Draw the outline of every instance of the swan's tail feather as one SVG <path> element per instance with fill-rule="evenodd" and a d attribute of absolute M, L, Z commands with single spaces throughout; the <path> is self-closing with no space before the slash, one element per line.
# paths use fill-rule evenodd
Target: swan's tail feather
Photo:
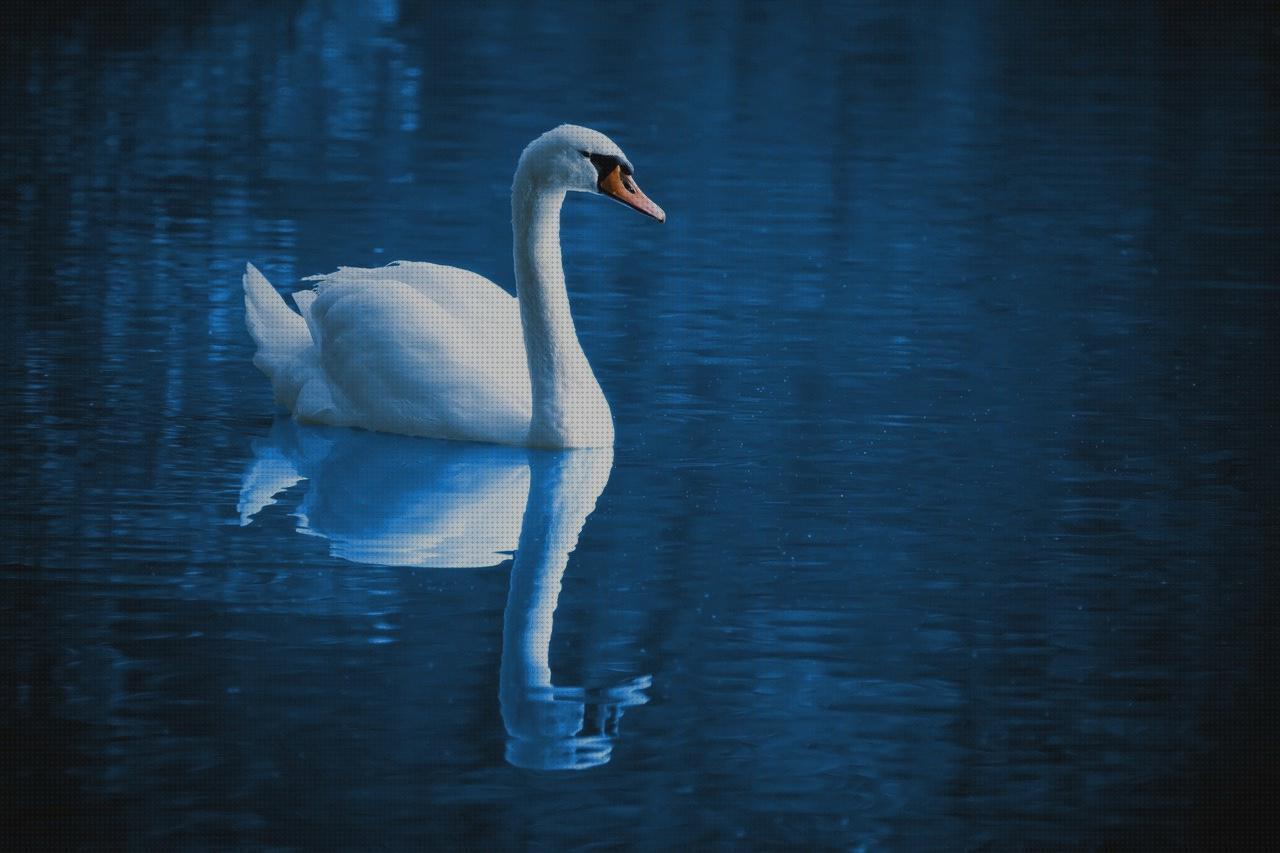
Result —
<path fill-rule="evenodd" d="M 271 379 L 275 390 L 277 402 L 291 409 L 300 389 L 299 367 L 304 356 L 312 347 L 312 337 L 302 316 L 290 309 L 266 278 L 251 264 L 247 264 L 243 280 L 247 327 L 258 347 L 253 363 Z"/>

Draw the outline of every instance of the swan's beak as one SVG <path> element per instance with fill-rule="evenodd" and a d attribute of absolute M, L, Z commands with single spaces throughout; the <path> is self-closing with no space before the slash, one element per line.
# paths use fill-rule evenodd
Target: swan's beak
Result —
<path fill-rule="evenodd" d="M 665 222 L 665 212 L 642 192 L 629 174 L 625 174 L 620 165 L 616 165 L 612 170 L 599 178 L 598 185 L 600 192 L 660 222 Z"/>

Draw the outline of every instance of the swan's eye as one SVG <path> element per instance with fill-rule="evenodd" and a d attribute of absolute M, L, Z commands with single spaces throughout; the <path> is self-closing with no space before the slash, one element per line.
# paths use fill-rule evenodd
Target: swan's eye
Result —
<path fill-rule="evenodd" d="M 589 151 L 583 150 L 579 150 L 579 153 L 585 158 L 586 158 L 590 159 L 591 155 Z"/>
<path fill-rule="evenodd" d="M 631 175 L 631 170 L 628 164 L 620 162 L 618 158 L 612 155 L 590 154 L 588 156 L 597 170 L 598 174 L 601 178 L 611 173 L 614 169 L 621 168 L 624 175 Z"/>

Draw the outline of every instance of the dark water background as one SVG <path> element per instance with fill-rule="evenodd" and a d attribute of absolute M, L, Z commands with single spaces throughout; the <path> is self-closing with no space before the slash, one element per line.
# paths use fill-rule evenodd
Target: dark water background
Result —
<path fill-rule="evenodd" d="M 1275 760 L 1269 668 L 1276 586 L 1263 561 L 1276 543 L 1277 239 L 1277 27 L 1261 5 L 1200 12 L 1191 4 L 964 3 L 426 4 L 306 3 L 29 7 L 6 24 L 0 145 L 4 507 L 0 562 L 0 693 L 7 829 L 25 843 L 144 848 L 669 847 L 855 849 L 989 849 L 1188 844 L 1248 827 L 1265 802 L 1255 781 Z M 500 688 L 508 598 L 521 610 L 511 567 L 440 570 L 360 550 L 415 507 L 452 508 L 437 471 L 535 477 L 554 462 L 517 454 L 475 467 L 438 443 L 284 434 L 244 332 L 238 275 L 249 259 L 287 292 L 306 274 L 408 258 L 464 265 L 510 288 L 509 175 L 524 143 L 563 120 L 609 132 L 635 162 L 640 184 L 670 215 L 662 227 L 595 198 L 572 197 L 563 214 L 567 277 L 583 343 L 614 409 L 618 438 L 613 470 L 564 573 L 549 650 L 554 678 L 621 716 L 599 730 L 605 761 L 579 772 L 515 766 Z M 307 475 L 243 527 L 237 505 L 254 460 L 296 452 Z"/>

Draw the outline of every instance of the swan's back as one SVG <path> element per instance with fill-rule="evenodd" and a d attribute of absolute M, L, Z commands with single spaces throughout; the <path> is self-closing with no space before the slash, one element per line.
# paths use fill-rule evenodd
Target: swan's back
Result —
<path fill-rule="evenodd" d="M 433 302 L 456 321 L 477 329 L 488 329 L 491 334 L 516 335 L 518 345 L 523 346 L 517 300 L 498 285 L 478 274 L 459 268 L 424 262 L 397 261 L 383 267 L 373 268 L 341 267 L 334 273 L 310 276 L 304 280 L 317 282 L 315 289 L 319 294 L 340 288 L 375 288 L 388 283 L 407 285 Z"/>

